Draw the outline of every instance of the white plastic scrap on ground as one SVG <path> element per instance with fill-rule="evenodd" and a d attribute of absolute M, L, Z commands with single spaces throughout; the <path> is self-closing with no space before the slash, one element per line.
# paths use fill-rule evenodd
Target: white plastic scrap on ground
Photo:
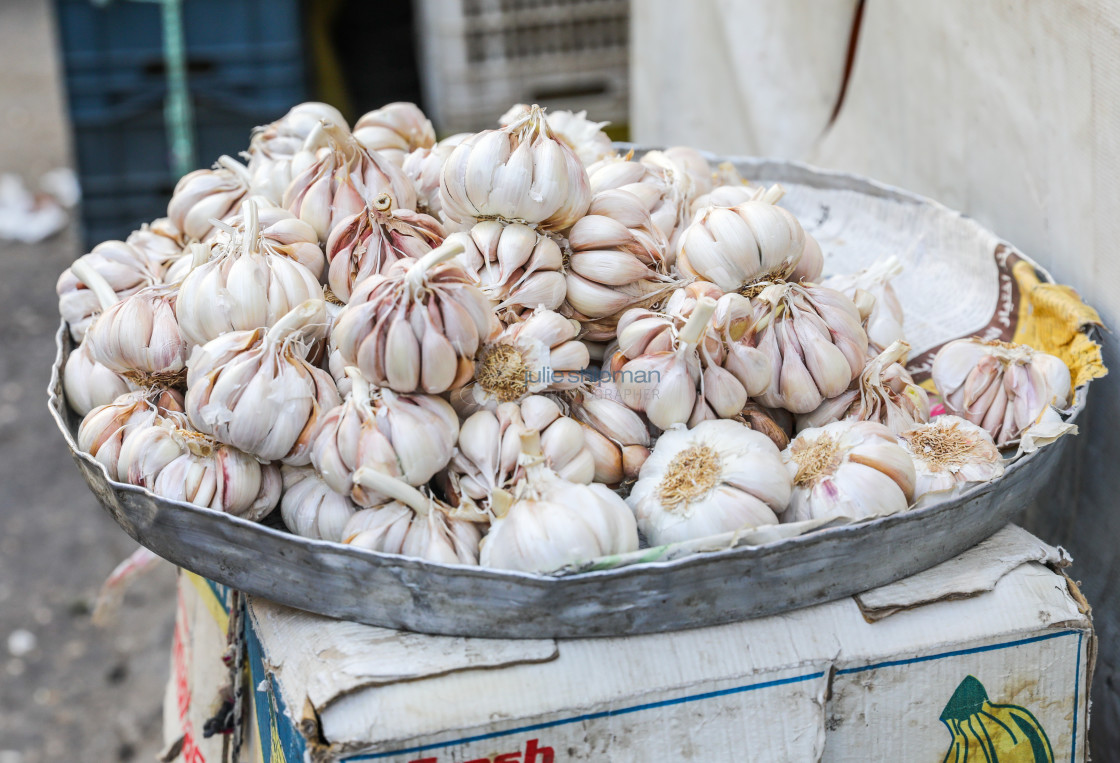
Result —
<path fill-rule="evenodd" d="M 58 168 L 45 173 L 40 179 L 40 191 L 36 193 L 29 190 L 19 176 L 11 173 L 0 174 L 0 240 L 11 240 L 26 243 L 35 243 L 46 239 L 62 230 L 68 222 L 68 210 L 77 204 L 80 199 L 80 188 L 75 174 L 68 168 Z"/>

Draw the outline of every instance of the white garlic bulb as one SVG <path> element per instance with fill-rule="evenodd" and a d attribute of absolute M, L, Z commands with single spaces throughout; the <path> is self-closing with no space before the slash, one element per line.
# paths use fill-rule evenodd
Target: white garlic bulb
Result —
<path fill-rule="evenodd" d="M 168 218 L 164 217 L 143 225 L 127 237 L 126 243 L 139 253 L 159 272 L 164 272 L 169 265 L 181 255 L 187 243 L 184 234 Z"/>
<path fill-rule="evenodd" d="M 419 391 L 436 394 L 462 386 L 472 378 L 475 357 L 480 345 L 498 327 L 490 303 L 460 266 L 448 261 L 462 251 L 461 243 L 451 240 L 417 260 L 404 259 L 393 265 L 385 275 L 375 274 L 363 280 L 331 329 L 330 342 L 345 364 L 357 366 L 371 383 L 405 393 Z"/>
<path fill-rule="evenodd" d="M 351 517 L 343 531 L 343 541 L 352 546 L 385 553 L 397 554 L 443 564 L 478 565 L 481 531 L 475 523 L 450 516 L 454 511 L 435 499 L 400 481 L 372 469 L 364 468 L 354 473 L 355 482 L 369 493 L 387 495 L 392 500 L 377 507 L 360 510 Z"/>
<path fill-rule="evenodd" d="M 441 202 L 443 214 L 453 220 L 467 224 L 487 217 L 538 225 L 542 230 L 562 230 L 569 227 L 586 212 L 591 196 L 587 172 L 576 153 L 556 137 L 539 106 L 533 106 L 524 117 L 504 128 L 480 132 L 457 146 L 443 166 L 441 176 Z"/>
<path fill-rule="evenodd" d="M 436 142 L 435 131 L 430 121 L 415 104 L 407 102 L 394 102 L 364 114 L 354 125 L 352 131 L 354 138 L 369 150 L 377 151 L 399 165 L 407 154 L 416 149 L 433 147 Z"/>
<path fill-rule="evenodd" d="M 324 120 L 334 124 L 344 131 L 349 130 L 346 120 L 338 110 L 326 104 L 314 102 L 307 102 L 295 106 L 282 118 L 270 124 L 254 130 L 248 153 L 249 158 L 248 167 L 252 180 L 253 192 L 263 195 L 279 205 L 293 177 L 306 168 L 306 163 L 293 162 L 311 132 Z"/>
<path fill-rule="evenodd" d="M 257 210 L 257 225 L 260 239 L 259 246 L 262 251 L 289 258 L 308 269 L 317 280 L 323 277 L 327 259 L 313 228 L 264 196 L 256 195 L 243 202 L 242 211 L 246 202 L 253 201 Z M 214 243 L 220 248 L 232 244 L 237 237 L 246 234 L 247 228 L 243 214 L 237 213 L 215 227 L 207 240 Z"/>
<path fill-rule="evenodd" d="M 782 463 L 780 452 L 768 437 L 736 421 L 713 420 L 703 422 L 692 428 L 676 427 L 662 434 L 644 465 L 627 501 L 636 515 L 638 527 L 651 545 L 661 545 L 779 523 L 777 515 L 785 510 L 791 495 L 791 480 Z"/>
<path fill-rule="evenodd" d="M 421 394 L 399 395 L 386 388 L 372 388 L 354 366 L 346 370 L 352 384 L 347 400 L 324 413 L 313 436 L 310 455 L 310 462 L 331 488 L 340 493 L 349 493 L 355 502 L 365 507 L 384 500 L 384 496 L 369 493 L 354 481 L 354 474 L 361 466 L 377 470 L 415 486 L 424 485 L 450 461 L 459 432 L 459 421 L 450 405 L 441 398 Z"/>
<path fill-rule="evenodd" d="M 495 518 L 481 548 L 480 560 L 481 566 L 532 572 L 550 572 L 565 566 L 606 556 L 634 551 L 638 548 L 637 528 L 633 515 L 623 499 L 602 484 L 574 484 L 560 477 L 546 465 L 541 452 L 539 432 L 530 430 L 522 434 L 522 457 L 525 473 L 515 486 L 511 497 L 508 493 L 496 493 L 492 502 Z"/>
<path fill-rule="evenodd" d="M 931 375 L 948 412 L 981 426 L 992 436 L 999 447 L 1014 443 L 1023 431 L 1038 421 L 1050 407 L 1065 409 L 1070 404 L 1071 378 L 1069 369 L 1061 359 L 1023 345 L 972 338 L 952 341 L 942 347 L 934 358 Z"/>
<path fill-rule="evenodd" d="M 90 347 L 84 340 L 78 347 L 72 350 L 67 359 L 63 372 L 63 386 L 68 404 L 72 410 L 83 416 L 96 407 L 110 403 L 133 388 L 126 378 L 95 360 L 90 353 Z"/>
<path fill-rule="evenodd" d="M 585 427 L 584 437 L 585 447 L 591 451 L 595 464 L 594 481 L 610 485 L 637 479 L 640 468 L 649 456 L 652 439 L 647 425 L 640 415 L 623 404 L 617 388 L 608 380 L 600 380 L 594 384 L 566 393 L 571 416 Z"/>
<path fill-rule="evenodd" d="M 189 238 L 204 240 L 210 233 L 213 227 L 211 219 L 223 220 L 236 213 L 242 202 L 250 193 L 251 179 L 247 168 L 229 156 L 221 156 L 212 169 L 196 170 L 184 176 L 177 182 L 168 206 L 167 216 L 171 222 Z"/>
<path fill-rule="evenodd" d="M 418 198 L 416 211 L 427 213 L 442 219 L 440 193 L 440 178 L 443 166 L 457 145 L 472 135 L 471 133 L 460 133 L 448 137 L 429 148 L 417 148 L 404 157 L 402 167 L 404 173 L 414 185 Z"/>
<path fill-rule="evenodd" d="M 358 509 L 348 496 L 335 491 L 311 468 L 284 465 L 280 467 L 284 490 L 280 503 L 281 515 L 285 525 L 290 531 L 302 537 L 341 542 L 346 524 Z"/>
<path fill-rule="evenodd" d="M 307 342 L 318 337 L 326 321 L 323 300 L 310 300 L 299 305 L 269 328 L 229 332 L 195 348 L 188 362 L 186 408 L 192 424 L 200 431 L 266 461 L 281 460 L 294 466 L 308 463 L 310 442 L 322 414 L 340 403 L 336 387 L 329 375 L 306 360 Z"/>
<path fill-rule="evenodd" d="M 81 342 L 88 327 L 93 320 L 104 308 L 103 302 L 115 303 L 145 287 L 161 283 L 161 268 L 128 243 L 117 241 L 106 241 L 94 247 L 92 251 L 79 258 L 74 264 L 82 264 L 94 270 L 109 287 L 109 291 L 100 294 L 75 273 L 73 265 L 62 272 L 56 284 L 60 315 L 68 323 L 71 335 L 75 342 Z"/>
<path fill-rule="evenodd" d="M 856 521 L 905 511 L 914 497 L 916 476 L 913 460 L 890 431 L 881 424 L 864 421 L 840 421 L 801 431 L 781 455 L 794 484 L 788 509 L 781 517 L 783 522 L 841 518 Z"/>
<path fill-rule="evenodd" d="M 700 211 L 681 235 L 677 264 L 683 273 L 712 282 L 727 292 L 737 290 L 759 281 L 782 279 L 792 273 L 799 261 L 805 248 L 805 233 L 795 216 L 775 204 L 783 191 L 777 186 L 775 191 L 755 201 L 744 202 L 734 207 L 709 207 Z"/>
<path fill-rule="evenodd" d="M 610 122 L 593 122 L 587 119 L 587 111 L 574 112 L 565 110 L 554 110 L 546 113 L 547 122 L 558 138 L 571 148 L 586 166 L 613 154 L 613 147 L 610 139 L 602 129 Z M 516 104 L 499 118 L 499 124 L 504 127 L 524 117 L 531 110 L 528 104 Z"/>
<path fill-rule="evenodd" d="M 404 258 L 418 259 L 444 241 L 445 233 L 439 221 L 429 215 L 405 209 L 395 209 L 393 198 L 387 192 L 379 195 L 358 214 L 341 219 L 332 231 L 325 248 L 330 262 L 328 281 L 335 296 L 344 303 L 348 301 L 356 285 L 372 274 L 385 274 L 392 264 Z"/>
<path fill-rule="evenodd" d="M 859 304 L 865 301 L 868 305 L 863 321 L 872 352 L 880 352 L 896 341 L 904 341 L 903 323 L 904 319 L 903 309 L 891 284 L 891 280 L 902 272 L 903 268 L 898 258 L 892 255 L 877 261 L 867 268 L 852 274 L 830 276 L 822 285 L 840 292 L 851 298 Z M 857 293 L 864 292 L 871 300 Z"/>
<path fill-rule="evenodd" d="M 927 392 L 917 385 L 904 365 L 911 346 L 901 341 L 897 341 L 867 363 L 855 387 L 837 397 L 826 401 L 814 411 L 797 418 L 798 428 L 818 427 L 830 422 L 842 419 L 873 421 L 883 424 L 895 435 L 929 421 L 930 407 Z"/>
<path fill-rule="evenodd" d="M 1004 462 L 990 435 L 980 427 L 956 416 L 944 415 L 902 432 L 898 438 L 914 461 L 916 476 L 914 496 L 915 501 L 927 495 L 934 499 L 939 494 L 970 483 L 989 482 L 1001 476 L 1004 471 Z"/>
<path fill-rule="evenodd" d="M 78 429 L 77 444 L 80 450 L 92 456 L 105 467 L 111 479 L 123 482 L 127 480 L 128 462 L 121 460 L 122 449 L 128 437 L 155 424 L 159 418 L 171 411 L 183 412 L 183 398 L 178 392 L 153 388 L 126 392 L 110 403 L 93 408 L 86 415 Z"/>
<path fill-rule="evenodd" d="M 490 300 L 498 314 L 507 322 L 513 322 L 539 308 L 554 310 L 563 303 L 566 292 L 563 253 L 556 241 L 526 225 L 518 223 L 506 223 L 496 220 L 484 220 L 473 225 L 468 231 L 452 234 L 452 238 L 463 245 L 464 250 L 457 260 L 471 276 L 480 289 Z"/>

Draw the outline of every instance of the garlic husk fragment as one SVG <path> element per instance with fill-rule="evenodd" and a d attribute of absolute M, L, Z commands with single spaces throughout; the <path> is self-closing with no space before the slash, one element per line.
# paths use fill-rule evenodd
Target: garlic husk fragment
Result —
<path fill-rule="evenodd" d="M 295 308 L 269 328 L 229 332 L 195 348 L 188 363 L 186 408 L 192 424 L 200 431 L 266 461 L 282 460 L 295 466 L 308 463 L 311 438 L 323 413 L 340 403 L 334 382 L 329 375 L 306 360 L 309 344 L 320 336 L 326 322 L 323 300 L 308 300 Z"/>
<path fill-rule="evenodd" d="M 683 273 L 712 282 L 727 292 L 738 290 L 758 281 L 787 278 L 796 267 L 806 246 L 805 233 L 797 218 L 775 203 L 785 191 L 776 185 L 757 200 L 747 201 L 733 207 L 709 207 L 701 210 L 681 235 L 677 266 Z"/>
<path fill-rule="evenodd" d="M 349 130 L 346 120 L 338 110 L 326 104 L 313 102 L 295 105 L 284 117 L 270 124 L 255 129 L 247 154 L 253 192 L 261 194 L 277 204 L 281 203 L 285 191 L 293 178 L 310 163 L 305 155 L 303 164 L 294 160 L 308 137 L 323 120 L 334 124 L 344 131 Z"/>
<path fill-rule="evenodd" d="M 781 456 L 794 483 L 789 508 L 780 516 L 784 523 L 820 519 L 841 519 L 856 521 L 906 511 L 914 495 L 916 478 L 914 462 L 887 427 L 877 423 L 864 421 L 841 421 L 801 431 Z"/>
<path fill-rule="evenodd" d="M 400 260 L 384 275 L 373 275 L 363 281 L 339 315 L 330 334 L 331 349 L 338 351 L 343 363 L 359 367 L 364 377 L 377 386 L 385 386 L 402 393 L 418 391 L 436 394 L 460 387 L 471 379 L 474 368 L 474 358 L 480 346 L 498 327 L 489 301 L 459 265 L 448 261 L 462 251 L 462 245 L 452 239 L 417 260 Z"/>
<path fill-rule="evenodd" d="M 171 411 L 183 412 L 183 398 L 178 392 L 156 389 L 145 389 L 125 393 L 110 403 L 93 408 L 83 419 L 78 430 L 77 443 L 80 450 L 89 454 L 105 466 L 111 479 L 123 482 L 127 480 L 128 462 L 121 460 L 123 445 L 128 438 L 137 432 L 154 425 L 160 417 Z"/>
<path fill-rule="evenodd" d="M 463 245 L 464 250 L 457 260 L 471 276 L 505 322 L 513 322 L 539 308 L 554 310 L 563 303 L 566 293 L 563 253 L 554 239 L 524 224 L 485 220 L 473 225 L 469 231 L 452 234 L 452 238 Z"/>
<path fill-rule="evenodd" d="M 577 154 L 558 138 L 548 125 L 543 111 L 534 105 L 521 119 L 501 129 L 481 131 L 457 146 L 441 170 L 441 196 L 442 214 L 463 224 L 491 218 L 537 225 L 543 230 L 564 230 L 586 213 L 591 197 L 587 173 Z"/>
<path fill-rule="evenodd" d="M 563 479 L 547 466 L 541 453 L 539 432 L 530 430 L 522 434 L 522 462 L 526 473 L 515 485 L 512 496 L 505 492 L 496 496 L 492 508 L 496 516 L 482 545 L 480 559 L 481 566 L 530 572 L 549 572 L 565 566 L 605 556 L 630 552 L 639 548 L 635 518 L 621 497 L 602 484 L 580 485 Z"/>
<path fill-rule="evenodd" d="M 130 483 L 144 487 L 163 497 L 217 510 L 256 522 L 268 515 L 278 505 L 283 487 L 279 469 L 274 464 L 263 464 L 251 456 L 231 446 L 222 444 L 194 430 L 185 416 L 179 413 L 168 413 L 151 426 L 126 439 L 120 461 L 128 461 L 127 479 Z"/>
<path fill-rule="evenodd" d="M 389 495 L 392 500 L 377 507 L 360 510 L 351 517 L 343 531 L 343 543 L 378 552 L 397 554 L 443 564 L 478 565 L 481 530 L 473 522 L 449 516 L 453 511 L 432 496 L 372 469 L 360 469 L 354 476 L 355 482 L 369 493 Z"/>
<path fill-rule="evenodd" d="M 897 434 L 929 421 L 930 407 L 927 392 L 916 384 L 904 365 L 910 349 L 909 345 L 902 341 L 896 341 L 867 363 L 855 387 L 835 398 L 826 401 L 813 412 L 797 417 L 798 429 L 820 426 L 841 419 L 879 422 Z"/>
<path fill-rule="evenodd" d="M 280 501 L 281 515 L 285 525 L 291 532 L 302 537 L 338 542 L 342 541 L 344 528 L 358 508 L 348 497 L 333 490 L 311 467 L 280 466 L 284 492 Z"/>
<path fill-rule="evenodd" d="M 93 269 L 109 286 L 110 293 L 99 294 L 75 273 L 73 265 L 62 272 L 56 283 L 60 315 L 68 323 L 71 335 L 75 342 L 81 342 L 92 320 L 104 309 L 103 301 L 117 302 L 142 288 L 162 283 L 162 269 L 130 244 L 118 241 L 105 241 L 77 260 L 75 264 L 81 263 Z"/>
<path fill-rule="evenodd" d="M 168 205 L 167 218 L 190 239 L 204 240 L 213 229 L 212 219 L 223 221 L 237 212 L 242 202 L 251 192 L 251 182 L 249 172 L 245 166 L 228 156 L 221 156 L 212 169 L 196 170 L 182 177 L 176 185 Z"/>
<path fill-rule="evenodd" d="M 404 258 L 418 259 L 444 241 L 445 232 L 440 222 L 429 215 L 405 209 L 396 209 L 391 195 L 384 193 L 379 195 L 358 214 L 341 219 L 332 231 L 325 248 L 330 263 L 328 281 L 335 296 L 344 303 L 348 301 L 356 285 L 372 274 L 385 274 L 391 265 Z"/>
<path fill-rule="evenodd" d="M 63 385 L 68 405 L 78 414 L 84 416 L 93 408 L 110 403 L 133 388 L 129 381 L 122 375 L 104 366 L 92 357 L 89 345 L 83 341 L 79 346 L 72 350 L 67 359 L 63 373 Z"/>
<path fill-rule="evenodd" d="M 354 480 L 355 471 L 363 467 L 381 472 L 415 486 L 423 485 L 449 463 L 459 432 L 459 421 L 450 405 L 441 398 L 424 394 L 398 395 L 385 388 L 372 388 L 353 366 L 346 370 L 352 386 L 346 400 L 323 414 L 315 432 L 310 452 L 311 464 L 330 487 L 339 493 L 348 494 L 358 505 L 369 506 L 385 500 L 385 496 L 373 493 Z"/>
<path fill-rule="evenodd" d="M 318 279 L 323 278 L 327 259 L 313 228 L 264 196 L 257 195 L 247 199 L 256 205 L 259 234 L 259 246 L 261 250 L 270 254 L 286 257 L 305 267 Z M 238 236 L 246 234 L 243 203 L 241 212 L 232 216 L 224 223 L 214 229 L 208 239 L 220 248 L 231 245 Z"/>
<path fill-rule="evenodd" d="M 168 266 L 181 255 L 187 244 L 186 237 L 169 218 L 164 217 L 143 225 L 127 237 L 126 242 L 160 273 L 165 272 Z"/>
<path fill-rule="evenodd" d="M 1014 444 L 1021 432 L 1041 419 L 1051 406 L 1062 411 L 1070 405 L 1071 376 L 1068 368 L 1061 359 L 1023 345 L 973 338 L 951 341 L 939 350 L 933 362 L 932 377 L 948 412 L 980 426 L 992 435 L 998 447 Z"/>
<path fill-rule="evenodd" d="M 587 346 L 576 338 L 580 330 L 579 323 L 552 311 L 538 310 L 522 322 L 511 325 L 480 347 L 474 367 L 473 381 L 452 396 L 452 402 L 458 410 L 472 412 L 477 408 L 494 408 L 500 403 L 522 401 L 525 397 L 541 392 L 575 388 L 585 381 L 584 370 L 591 364 Z"/>
<path fill-rule="evenodd" d="M 772 379 L 764 391 L 756 397 L 758 403 L 770 408 L 782 408 L 796 414 L 808 413 L 819 407 L 824 400 L 840 396 L 862 371 L 867 361 L 867 339 L 855 304 L 839 292 L 818 286 L 776 282 L 768 285 L 752 300 L 754 319 L 743 341 L 765 353 L 770 360 Z"/>
<path fill-rule="evenodd" d="M 200 264 L 193 268 L 180 285 L 176 305 L 176 314 L 182 336 L 194 345 L 200 345 L 229 332 L 271 327 L 297 306 L 309 300 L 323 300 L 323 289 L 314 273 L 296 261 L 274 251 L 260 233 L 255 202 L 245 202 L 245 230 L 214 253 L 206 244 L 194 244 Z"/>
<path fill-rule="evenodd" d="M 550 128 L 555 132 L 556 136 L 573 150 L 586 166 L 613 154 L 613 147 L 609 137 L 602 129 L 610 122 L 593 122 L 587 119 L 587 111 L 574 112 L 565 110 L 548 111 L 546 117 Z M 499 118 L 499 125 L 506 126 L 524 117 L 531 110 L 528 104 L 516 104 Z"/>
<path fill-rule="evenodd" d="M 413 150 L 433 147 L 436 142 L 436 135 L 431 122 L 415 104 L 407 102 L 394 102 L 365 114 L 353 125 L 352 132 L 355 139 L 369 150 L 377 151 L 399 165 L 404 161 L 405 156 Z"/>
<path fill-rule="evenodd" d="M 903 267 L 898 258 L 892 255 L 877 261 L 867 268 L 852 274 L 832 275 L 821 284 L 840 292 L 859 303 L 866 302 L 864 325 L 872 352 L 878 353 L 896 341 L 904 341 L 904 315 L 902 306 L 891 284 L 891 280 L 902 272 Z"/>
<path fill-rule="evenodd" d="M 780 450 L 784 450 L 788 445 L 792 435 L 794 423 L 791 415 L 785 411 L 765 408 L 749 401 L 741 411 L 729 419 L 741 423 L 753 430 L 766 435 L 775 445 Z"/>
<path fill-rule="evenodd" d="M 399 208 L 414 209 L 417 199 L 415 190 L 399 166 L 377 152 L 367 149 L 342 128 L 332 123 L 323 122 L 308 136 L 303 147 L 293 159 L 293 164 L 306 162 L 308 166 L 294 176 L 283 197 L 282 205 L 313 228 L 321 242 L 326 243 L 335 225 L 345 218 L 359 213 L 381 193 L 388 193 Z"/>
<path fill-rule="evenodd" d="M 991 436 L 978 426 L 956 416 L 943 415 L 929 422 L 899 433 L 899 441 L 912 457 L 916 472 L 914 498 L 916 502 L 924 496 L 935 498 L 940 494 L 971 483 L 990 482 L 1004 473 L 1004 461 Z"/>
<path fill-rule="evenodd" d="M 779 523 L 777 514 L 785 510 L 791 494 L 791 480 L 783 466 L 779 450 L 770 439 L 738 422 L 716 420 L 703 422 L 691 429 L 676 427 L 662 434 L 644 465 L 627 501 L 636 515 L 639 528 L 651 545 L 662 545 Z"/>
<path fill-rule="evenodd" d="M 116 303 L 108 304 L 112 297 L 112 290 L 101 276 L 84 262 L 78 261 L 72 267 L 75 273 L 97 293 L 105 308 L 88 330 L 86 338 L 91 356 L 110 370 L 119 373 L 140 386 L 162 385 L 174 386 L 180 383 L 188 351 L 186 342 L 181 336 L 175 314 L 178 286 L 162 284 L 146 287 Z"/>
<path fill-rule="evenodd" d="M 591 385 L 565 393 L 571 416 L 585 427 L 585 445 L 591 452 L 595 462 L 594 481 L 614 485 L 637 479 L 640 468 L 649 456 L 652 439 L 647 425 L 640 415 L 623 404 L 617 388 L 608 380 L 601 380 Z"/>

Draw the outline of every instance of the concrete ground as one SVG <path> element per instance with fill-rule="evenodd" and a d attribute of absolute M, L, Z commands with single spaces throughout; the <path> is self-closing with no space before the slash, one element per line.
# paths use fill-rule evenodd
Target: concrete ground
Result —
<path fill-rule="evenodd" d="M 137 547 L 99 506 L 78 473 L 47 411 L 46 388 L 55 351 L 53 341 L 58 322 L 54 283 L 58 274 L 78 253 L 75 235 L 70 230 L 37 246 L 0 242 L 0 763 L 111 763 L 115 761 L 152 761 L 161 747 L 162 695 L 167 678 L 174 606 L 174 570 L 164 562 L 132 587 L 115 621 L 102 629 L 91 624 L 91 608 L 102 580 Z M 0 171 L 17 173 L 32 185 L 44 171 L 68 163 L 68 137 L 47 0 L 3 0 L 0 9 Z"/>

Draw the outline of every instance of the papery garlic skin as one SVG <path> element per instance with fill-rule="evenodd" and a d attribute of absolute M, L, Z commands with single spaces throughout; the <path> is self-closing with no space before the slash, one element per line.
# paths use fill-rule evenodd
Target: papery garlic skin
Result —
<path fill-rule="evenodd" d="M 334 382 L 329 375 L 306 360 L 307 342 L 317 337 L 326 322 L 322 300 L 309 300 L 294 309 L 270 328 L 229 332 L 195 348 L 188 363 L 186 408 L 192 424 L 200 431 L 266 461 L 282 460 L 287 464 L 300 465 L 308 463 L 310 442 L 322 414 L 340 403 Z"/>
<path fill-rule="evenodd" d="M 901 273 L 904 268 L 898 258 L 892 255 L 877 261 L 867 268 L 852 274 L 832 275 L 821 284 L 840 292 L 856 301 L 858 292 L 863 291 L 872 298 L 863 320 L 872 352 L 879 353 L 896 341 L 905 341 L 903 308 L 890 282 Z"/>
<path fill-rule="evenodd" d="M 256 205 L 260 240 L 259 245 L 262 251 L 291 259 L 308 269 L 317 280 L 323 277 L 326 266 L 326 257 L 313 228 L 267 198 L 259 195 L 248 198 Z M 244 216 L 239 213 L 228 218 L 225 224 L 214 229 L 208 239 L 220 249 L 233 243 L 235 237 L 246 232 Z"/>
<path fill-rule="evenodd" d="M 534 105 L 524 117 L 504 128 L 480 132 L 457 146 L 441 170 L 441 202 L 443 214 L 453 220 L 465 223 L 491 218 L 537 225 L 543 230 L 562 230 L 569 227 L 586 212 L 591 196 L 587 172 L 576 153 L 558 138 L 549 126 L 541 109 Z"/>
<path fill-rule="evenodd" d="M 691 429 L 676 427 L 662 434 L 644 465 L 627 501 L 634 511 L 639 528 L 651 545 L 661 545 L 779 523 L 777 514 L 785 510 L 791 495 L 791 479 L 784 467 L 778 449 L 768 437 L 734 421 L 713 420 L 703 422 Z"/>
<path fill-rule="evenodd" d="M 915 501 L 925 496 L 936 497 L 936 495 L 970 483 L 990 482 L 1003 474 L 1005 466 L 1003 459 L 991 436 L 979 426 L 953 415 L 942 415 L 929 422 L 902 432 L 898 439 L 914 460 L 916 472 L 914 497 Z"/>
<path fill-rule="evenodd" d="M 167 218 L 189 238 L 203 240 L 211 233 L 212 227 L 211 219 L 224 220 L 238 211 L 242 201 L 251 193 L 251 179 L 247 168 L 229 156 L 221 156 L 212 169 L 196 170 L 182 177 L 177 183 L 168 205 Z"/>
<path fill-rule="evenodd" d="M 881 424 L 863 421 L 841 421 L 801 431 L 781 456 L 794 483 L 788 509 L 780 516 L 783 523 L 820 519 L 842 519 L 858 521 L 905 511 L 914 497 L 916 477 L 914 464 L 910 456 L 888 429 Z"/>
<path fill-rule="evenodd" d="M 563 479 L 545 465 L 536 433 L 531 430 L 522 435 L 522 447 L 525 475 L 515 486 L 512 498 L 494 507 L 497 516 L 482 544 L 480 562 L 481 566 L 530 572 L 549 572 L 565 566 L 609 555 L 620 554 L 638 550 L 638 536 L 634 517 L 624 501 L 606 486 L 596 483 L 588 485 L 575 484 Z"/>
<path fill-rule="evenodd" d="M 355 139 L 368 149 L 377 151 L 399 165 L 403 162 L 405 156 L 413 150 L 433 147 L 436 142 L 436 134 L 431 122 L 415 104 L 407 102 L 394 102 L 364 114 L 353 126 L 352 133 Z"/>
<path fill-rule="evenodd" d="M 311 468 L 282 465 L 281 470 L 284 491 L 280 501 L 281 515 L 285 525 L 294 534 L 311 539 L 341 542 L 346 525 L 358 508 L 348 497 L 335 491 Z"/>
<path fill-rule="evenodd" d="M 553 310 L 560 307 L 567 292 L 564 272 L 564 255 L 554 239 L 520 223 L 504 223 L 497 220 L 484 220 L 473 225 L 468 231 L 451 234 L 453 239 L 465 248 L 457 259 L 506 322 L 514 322 L 538 308 Z"/>
<path fill-rule="evenodd" d="M 111 294 L 104 295 L 112 302 L 117 302 L 142 288 L 163 282 L 161 269 L 138 250 L 125 242 L 115 241 L 105 241 L 77 260 L 91 268 L 107 282 Z M 62 318 L 68 323 L 73 341 L 80 342 L 93 319 L 104 309 L 104 298 L 75 274 L 73 265 L 61 273 L 56 284 L 56 291 L 59 297 L 59 311 Z"/>
<path fill-rule="evenodd" d="M 121 461 L 122 449 L 128 437 L 155 424 L 160 417 L 171 411 L 183 412 L 183 399 L 179 393 L 166 390 L 148 389 L 134 391 L 123 394 L 110 403 L 93 408 L 83 419 L 77 434 L 77 445 L 80 450 L 92 456 L 105 467 L 111 479 L 122 482 L 127 480 L 128 461 Z"/>
<path fill-rule="evenodd" d="M 548 125 L 556 134 L 558 138 L 571 148 L 585 165 L 590 165 L 614 153 L 611 141 L 602 128 L 610 124 L 609 122 L 593 122 L 587 119 L 587 111 L 552 110 L 546 113 Z M 530 112 L 530 106 L 526 104 L 516 104 L 499 118 L 499 125 L 504 126 L 514 123 Z"/>
<path fill-rule="evenodd" d="M 78 414 L 84 416 L 93 408 L 110 403 L 133 388 L 126 378 L 96 361 L 90 353 L 89 345 L 84 342 L 69 353 L 63 372 L 63 387 L 68 405 Z"/>
<path fill-rule="evenodd" d="M 952 341 L 943 346 L 934 358 L 932 377 L 948 412 L 979 425 L 991 434 L 999 447 L 1013 444 L 1024 430 L 1039 420 L 1051 406 L 1060 410 L 1069 407 L 1071 391 L 1071 377 L 1069 369 L 1061 359 L 1025 346 L 973 338 Z"/>

